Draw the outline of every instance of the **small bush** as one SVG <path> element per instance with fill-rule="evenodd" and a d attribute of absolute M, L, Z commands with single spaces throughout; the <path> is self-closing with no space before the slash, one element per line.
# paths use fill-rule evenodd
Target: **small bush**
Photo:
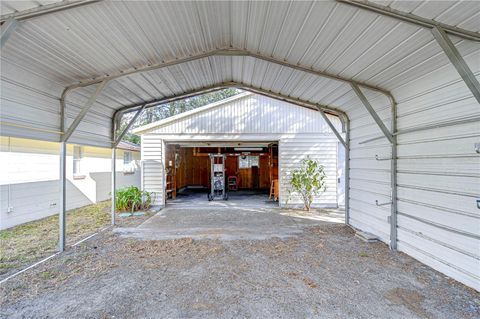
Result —
<path fill-rule="evenodd" d="M 308 158 L 302 160 L 301 167 L 293 171 L 290 183 L 292 187 L 289 191 L 289 198 L 292 192 L 299 193 L 304 203 L 304 209 L 309 211 L 315 195 L 318 195 L 326 190 L 326 175 L 324 171 L 324 166 L 320 165 L 318 162 L 307 157 Z"/>
<path fill-rule="evenodd" d="M 116 191 L 116 210 L 121 211 L 130 211 L 132 212 L 140 210 L 146 210 L 150 207 L 152 200 L 152 194 L 146 191 L 142 191 L 137 187 L 131 186 L 126 188 L 121 189 Z"/>

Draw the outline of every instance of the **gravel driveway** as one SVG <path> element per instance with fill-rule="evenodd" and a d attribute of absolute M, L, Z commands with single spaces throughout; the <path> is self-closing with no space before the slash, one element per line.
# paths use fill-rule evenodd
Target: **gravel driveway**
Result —
<path fill-rule="evenodd" d="M 13 279 L 2 285 L 1 318 L 480 318 L 480 295 L 475 292 L 401 253 L 391 251 L 382 243 L 365 243 L 354 237 L 353 231 L 346 226 L 320 221 L 310 222 L 303 216 L 284 216 L 277 209 L 277 219 L 264 227 L 282 229 L 262 238 L 250 238 L 247 230 L 225 237 L 231 230 L 220 230 L 220 236 L 207 236 L 210 229 L 220 229 L 204 224 L 198 232 L 180 233 L 196 222 L 191 213 L 179 209 L 170 211 L 170 217 L 163 212 L 145 224 L 159 223 L 159 228 L 176 219 L 179 224 L 177 231 L 169 230 L 170 238 L 156 238 L 150 234 L 143 237 L 131 230 L 125 232 L 107 231 L 28 272 Z M 269 220 L 254 209 L 239 211 L 234 209 L 210 208 L 216 211 L 196 210 L 199 225 L 203 221 L 202 214 L 237 214 L 239 223 L 260 227 L 255 221 Z"/>

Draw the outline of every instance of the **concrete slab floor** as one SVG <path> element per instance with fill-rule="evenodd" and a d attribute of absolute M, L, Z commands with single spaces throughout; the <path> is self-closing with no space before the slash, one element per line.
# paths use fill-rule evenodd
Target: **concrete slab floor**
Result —
<path fill-rule="evenodd" d="M 277 203 L 268 200 L 268 196 L 264 195 L 242 196 L 231 196 L 228 201 L 219 200 L 208 202 L 205 194 L 194 194 L 193 196 L 185 197 L 169 202 L 166 208 L 136 228 L 123 228 L 114 230 L 121 236 L 149 240 L 162 240 L 183 238 L 206 239 L 237 240 L 241 239 L 250 240 L 261 240 L 275 237 L 284 238 L 295 236 L 302 232 L 304 227 L 344 222 L 344 213 L 340 210 L 327 209 L 315 210 L 308 213 L 297 210 L 280 209 Z"/>

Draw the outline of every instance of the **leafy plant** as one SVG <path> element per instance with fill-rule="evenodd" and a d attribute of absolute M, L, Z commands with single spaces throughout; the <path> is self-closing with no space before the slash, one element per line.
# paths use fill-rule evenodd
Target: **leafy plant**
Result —
<path fill-rule="evenodd" d="M 292 188 L 289 192 L 289 197 L 292 192 L 300 194 L 303 201 L 305 210 L 309 211 L 315 195 L 318 195 L 326 190 L 326 175 L 324 171 L 324 166 L 319 164 L 318 162 L 307 157 L 306 159 L 302 160 L 301 167 L 292 171 L 292 177 L 290 181 Z"/>
<path fill-rule="evenodd" d="M 151 204 L 152 200 L 152 194 L 146 191 L 141 191 L 138 187 L 134 186 L 130 186 L 116 191 L 116 209 L 120 211 L 130 211 L 132 212 L 140 210 L 145 210 L 149 208 Z"/>

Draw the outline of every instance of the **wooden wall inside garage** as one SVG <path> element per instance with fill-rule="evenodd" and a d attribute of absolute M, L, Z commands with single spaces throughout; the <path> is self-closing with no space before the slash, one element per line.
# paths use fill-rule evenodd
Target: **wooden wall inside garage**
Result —
<path fill-rule="evenodd" d="M 188 186 L 196 186 L 209 187 L 210 165 L 210 160 L 207 154 L 198 155 L 194 155 L 193 148 L 182 148 L 169 145 L 167 146 L 166 163 L 170 160 L 174 161 L 175 157 L 175 151 L 180 157 L 180 162 L 176 171 L 177 190 Z M 238 156 L 227 156 L 226 163 L 226 176 L 238 176 L 240 181 L 239 188 L 244 189 L 250 189 L 255 188 L 268 189 L 270 186 L 270 172 L 269 168 L 270 162 L 270 156 L 268 154 L 260 156 L 259 167 L 256 173 L 254 169 L 250 168 L 246 169 L 238 169 Z M 259 175 L 258 176 L 258 187 L 255 187 L 255 174 Z"/>
<path fill-rule="evenodd" d="M 177 170 L 177 188 L 179 189 L 183 188 L 187 186 L 198 186 L 209 187 L 210 161 L 208 156 L 193 156 L 193 148 L 179 148 L 175 151 L 180 155 L 180 164 Z"/>

